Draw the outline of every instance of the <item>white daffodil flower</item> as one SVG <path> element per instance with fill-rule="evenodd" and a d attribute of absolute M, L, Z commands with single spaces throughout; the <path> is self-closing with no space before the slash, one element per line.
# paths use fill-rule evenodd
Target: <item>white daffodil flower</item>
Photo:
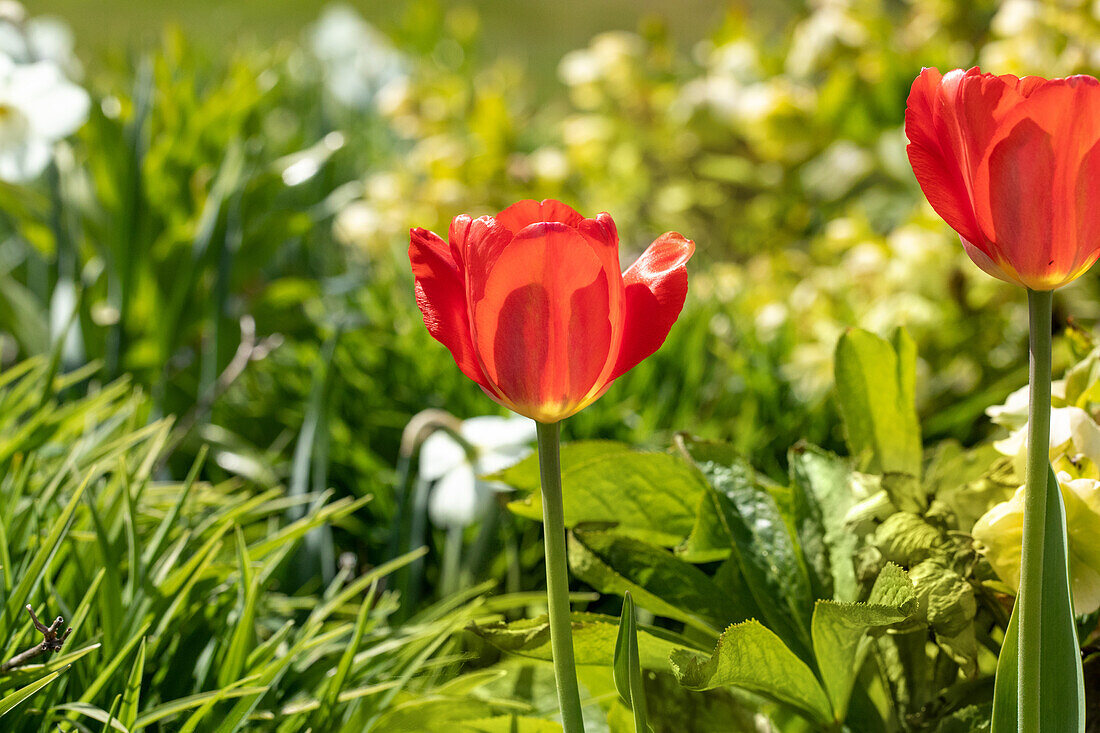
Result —
<path fill-rule="evenodd" d="M 1065 508 L 1069 557 L 1069 567 L 1075 615 L 1085 615 L 1100 608 L 1100 544 L 1095 541 L 1100 532 L 1100 481 L 1089 479 L 1073 479 L 1064 471 L 1057 475 Z M 1014 589 L 1019 589 L 1025 489 L 1021 487 L 1010 500 L 996 505 L 978 520 L 973 529 L 972 534 L 1000 579 Z"/>
<path fill-rule="evenodd" d="M 69 81 L 55 64 L 45 61 L 19 65 L 6 56 L 0 56 L 0 179 L 15 183 L 31 181 L 44 170 L 49 162 L 54 143 L 78 130 L 87 119 L 91 100 L 85 90 Z"/>
<path fill-rule="evenodd" d="M 463 446 L 445 431 L 436 431 L 425 440 L 420 449 L 419 470 L 421 479 L 435 483 L 428 504 L 429 519 L 439 528 L 467 527 L 488 510 L 494 492 L 508 489 L 504 485 L 479 478 L 511 466 L 529 454 L 537 432 L 534 421 L 521 416 L 505 417 L 486 416 L 464 420 L 458 434 L 472 447 L 474 455 L 470 457 Z"/>

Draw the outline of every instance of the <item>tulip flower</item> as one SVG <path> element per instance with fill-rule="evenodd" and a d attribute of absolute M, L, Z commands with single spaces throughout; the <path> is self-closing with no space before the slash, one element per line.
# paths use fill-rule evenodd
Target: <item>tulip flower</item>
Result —
<path fill-rule="evenodd" d="M 1019 589 L 1013 614 L 1017 654 L 1005 653 L 999 661 L 992 726 L 994 733 L 1039 731 L 1043 716 L 1066 715 L 1074 703 L 1083 726 L 1083 700 L 1067 685 L 1040 681 L 1042 669 L 1076 674 L 1079 691 L 1083 677 L 1078 648 L 1044 646 L 1041 628 L 1065 631 L 1059 639 L 1077 639 L 1070 607 L 1066 559 L 1042 551 L 1045 546 L 1065 546 L 1064 526 L 1052 521 L 1049 530 L 1062 535 L 1048 538 L 1048 502 L 1065 511 L 1061 493 L 1048 481 L 1051 408 L 1051 345 L 1052 291 L 1085 273 L 1100 254 L 1100 81 L 1084 75 L 1052 80 L 983 74 L 976 68 L 945 73 L 925 68 L 912 84 L 905 116 L 909 160 L 917 180 L 934 210 L 959 234 L 967 254 L 987 274 L 1027 288 L 1029 307 L 1030 394 L 1026 446 L 1026 478 L 1022 494 L 1022 542 Z"/>
<path fill-rule="evenodd" d="M 1100 255 L 1100 211 L 1095 204 L 1100 196 L 1100 82 L 1089 76 L 1077 76 L 1061 79 L 982 74 L 979 69 L 955 70 L 943 75 L 934 68 L 925 68 L 912 85 L 905 117 L 909 160 L 919 184 L 933 208 L 958 233 L 971 260 L 990 275 L 1038 291 L 1052 290 L 1071 282 L 1088 270 Z"/>
<path fill-rule="evenodd" d="M 686 263 L 693 253 L 695 243 L 674 232 L 660 236 L 624 274 L 620 272 L 617 229 L 606 212 L 588 220 L 561 202 L 549 201 L 520 201 L 494 217 L 457 216 L 451 224 L 448 243 L 428 230 L 412 228 L 409 253 L 416 282 L 416 297 L 430 334 L 450 349 L 459 368 L 493 399 L 517 413 L 547 424 L 557 422 L 579 411 L 602 395 L 615 379 L 658 349 L 681 311 L 687 292 Z"/>
<path fill-rule="evenodd" d="M 541 481 L 550 639 L 564 733 L 584 733 L 572 643 L 559 451 L 560 421 L 594 402 L 623 374 L 660 347 L 684 305 L 687 289 L 686 263 L 694 251 L 694 243 L 673 231 L 660 236 L 624 274 L 620 269 L 617 228 L 608 213 L 587 219 L 560 201 L 519 201 L 494 217 L 457 216 L 452 222 L 447 242 L 425 229 L 411 229 L 409 254 L 415 279 L 416 298 L 429 332 L 450 350 L 459 368 L 497 402 L 536 421 Z"/>

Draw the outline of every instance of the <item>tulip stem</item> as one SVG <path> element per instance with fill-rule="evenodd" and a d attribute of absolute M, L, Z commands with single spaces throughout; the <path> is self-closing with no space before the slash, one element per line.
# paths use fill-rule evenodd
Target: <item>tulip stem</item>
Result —
<path fill-rule="evenodd" d="M 1042 577 L 1046 497 L 1049 470 L 1049 445 L 1051 406 L 1051 353 L 1052 291 L 1035 291 L 1028 289 L 1029 314 L 1030 393 L 1020 589 L 1017 596 L 1019 641 L 1018 646 L 1018 731 L 1034 733 L 1041 730 L 1039 699 L 1040 694 Z"/>
<path fill-rule="evenodd" d="M 548 424 L 537 422 L 537 432 L 544 521 L 544 539 L 550 634 L 555 677 L 564 733 L 583 733 L 584 727 L 574 657 L 569 599 L 569 587 L 560 464 L 560 423 Z"/>

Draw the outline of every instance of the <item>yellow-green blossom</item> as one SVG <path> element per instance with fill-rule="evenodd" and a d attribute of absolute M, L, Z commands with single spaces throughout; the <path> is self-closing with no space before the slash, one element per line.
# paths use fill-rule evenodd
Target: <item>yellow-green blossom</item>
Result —
<path fill-rule="evenodd" d="M 1100 533 L 1100 481 L 1086 478 L 1072 479 L 1066 472 L 1059 472 L 1058 479 L 1066 513 L 1069 554 L 1069 565 L 1075 613 L 1079 615 L 1090 613 L 1100 607 L 1100 543 L 1095 542 Z M 1000 579 L 1015 590 L 1019 588 L 1024 498 L 1024 490 L 1022 486 L 1010 500 L 996 505 L 977 521 L 973 529 L 972 534 Z"/>

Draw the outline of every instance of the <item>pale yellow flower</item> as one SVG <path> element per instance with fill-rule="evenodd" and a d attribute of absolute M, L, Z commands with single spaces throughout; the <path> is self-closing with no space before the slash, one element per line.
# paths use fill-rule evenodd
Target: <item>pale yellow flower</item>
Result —
<path fill-rule="evenodd" d="M 1069 566 L 1075 613 L 1081 616 L 1100 608 L 1100 544 L 1095 540 L 1100 534 L 1100 481 L 1092 479 L 1073 479 L 1062 471 L 1058 478 L 1065 509 L 1069 554 Z M 977 521 L 971 533 L 1000 579 L 1015 590 L 1019 588 L 1024 498 L 1024 488 L 1020 487 L 1010 500 L 996 505 Z"/>

